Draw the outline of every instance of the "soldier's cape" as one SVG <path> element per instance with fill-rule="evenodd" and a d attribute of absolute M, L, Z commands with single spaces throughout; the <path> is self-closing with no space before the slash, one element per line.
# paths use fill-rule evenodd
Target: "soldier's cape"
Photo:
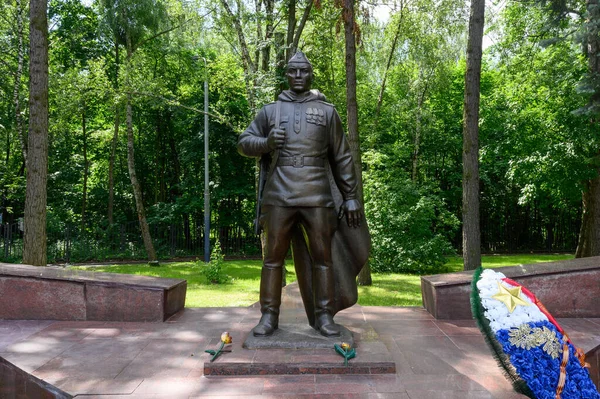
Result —
<path fill-rule="evenodd" d="M 358 298 L 356 278 L 368 259 L 371 246 L 371 239 L 363 209 L 361 226 L 354 228 L 348 227 L 345 216 L 338 220 L 338 227 L 332 239 L 332 252 L 335 288 L 332 315 L 355 304 Z M 312 261 L 302 229 L 296 225 L 292 237 L 292 251 L 299 287 L 310 326 L 314 326 L 315 318 L 313 288 Z M 332 173 L 327 165 L 330 184 L 336 207 L 339 211 L 343 201 L 341 194 L 334 181 Z"/>
<path fill-rule="evenodd" d="M 356 228 L 351 228 L 347 226 L 346 218 L 338 219 L 338 227 L 332 239 L 332 252 L 335 286 L 334 299 L 332 315 L 355 304 L 358 297 L 356 279 L 360 271 L 368 259 L 371 246 L 371 240 L 363 209 L 362 221 L 360 226 Z M 297 225 L 292 234 L 292 251 L 299 287 L 310 326 L 314 326 L 315 318 L 313 288 L 312 261 L 302 229 Z M 343 199 L 334 179 L 328 163 L 326 164 L 327 172 L 336 210 L 340 209 Z M 312 90 L 299 101 L 321 100 L 326 101 L 325 96 L 316 90 Z M 293 92 L 285 90 L 279 97 L 279 101 L 298 101 Z"/>

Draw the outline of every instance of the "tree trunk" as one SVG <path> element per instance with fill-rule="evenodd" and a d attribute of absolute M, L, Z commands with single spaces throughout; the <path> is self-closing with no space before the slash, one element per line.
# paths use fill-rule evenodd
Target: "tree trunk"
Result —
<path fill-rule="evenodd" d="M 582 195 L 582 203 L 583 207 L 582 218 L 582 222 L 576 254 L 576 257 L 600 256 L 600 176 L 599 176 L 587 182 L 587 189 Z M 599 58 L 600 44 L 599 31 L 600 13 L 598 0 L 588 0 L 586 5 L 588 14 L 588 19 L 585 26 L 586 30 L 586 34 L 588 65 L 588 71 L 593 76 L 597 76 L 600 71 L 600 62 Z M 597 108 L 600 104 L 600 91 L 596 91 L 592 96 L 590 100 L 590 105 Z M 597 124 L 597 115 L 592 119 L 591 123 Z M 597 168 L 596 172 L 600 174 L 600 169 Z M 600 151 L 596 156 L 600 157 Z"/>
<path fill-rule="evenodd" d="M 17 55 L 17 71 L 15 77 L 15 81 L 13 95 L 13 100 L 15 107 L 15 115 L 16 127 L 21 147 L 23 159 L 26 164 L 27 158 L 27 137 L 25 137 L 25 133 L 23 127 L 23 119 L 21 114 L 20 93 L 22 76 L 24 61 L 24 48 L 23 37 L 24 33 L 23 10 L 23 6 L 21 0 L 16 0 L 16 12 L 18 44 Z"/>
<path fill-rule="evenodd" d="M 155 151 L 154 149 L 155 159 L 154 164 L 157 166 L 154 174 L 154 191 L 155 203 L 167 201 L 166 190 L 166 152 L 164 146 L 164 135 L 162 123 L 163 114 L 161 116 L 161 111 L 157 109 L 155 112 Z"/>
<path fill-rule="evenodd" d="M 424 100 L 427 90 L 427 82 L 425 82 L 423 90 L 418 97 L 415 132 L 414 147 L 412 157 L 412 181 L 415 182 L 417 181 L 418 166 L 418 160 L 420 148 L 421 134 L 422 126 L 421 128 L 422 118 L 422 109 Z M 422 75 L 420 71 L 420 77 L 422 81 Z"/>
<path fill-rule="evenodd" d="M 275 44 L 277 53 L 276 56 L 276 64 L 275 71 L 276 81 L 275 94 L 274 99 L 277 100 L 279 95 L 285 88 L 285 67 L 286 63 L 285 56 L 284 40 L 284 36 L 282 32 L 275 32 Z"/>
<path fill-rule="evenodd" d="M 85 100 L 83 104 L 82 115 L 82 122 L 83 144 L 84 172 L 83 179 L 82 207 L 81 216 L 81 233 L 83 233 L 85 226 L 86 211 L 87 199 L 87 190 L 88 174 L 89 164 L 87 154 L 87 138 L 86 119 Z"/>
<path fill-rule="evenodd" d="M 260 15 L 262 8 L 262 0 L 254 0 L 255 4 L 256 26 L 256 39 L 257 43 L 264 42 L 264 39 L 262 33 L 262 18 Z M 261 45 L 257 45 L 255 51 L 255 59 L 257 70 L 260 64 L 260 57 L 262 52 L 260 46 Z"/>
<path fill-rule="evenodd" d="M 290 49 L 291 53 L 295 53 L 298 49 L 298 43 L 309 16 L 313 5 L 313 0 L 308 0 L 307 4 L 302 17 L 294 35 L 293 41 Z"/>
<path fill-rule="evenodd" d="M 254 93 L 255 81 L 254 73 L 256 70 L 255 65 L 251 57 L 240 20 L 238 16 L 234 15 L 226 0 L 221 0 L 221 3 L 229 16 L 231 18 L 238 37 L 242 55 L 242 61 L 245 79 L 247 93 L 250 109 L 254 112 L 256 106 Z"/>
<path fill-rule="evenodd" d="M 296 24 L 296 0 L 288 0 L 288 20 L 286 40 L 286 63 L 290 59 L 293 54 L 292 49 L 292 44 L 294 39 L 294 35 Z"/>
<path fill-rule="evenodd" d="M 176 140 L 173 134 L 171 120 L 171 112 L 167 112 L 167 130 L 169 147 L 171 151 L 171 155 L 170 157 L 173 167 L 173 173 L 171 181 L 171 186 L 169 190 L 170 197 L 170 201 L 174 201 L 181 195 L 180 190 L 180 186 L 181 166 L 177 149 Z"/>
<path fill-rule="evenodd" d="M 479 151 L 478 134 L 480 91 L 480 84 L 482 49 L 482 39 L 483 33 L 485 4 L 484 0 L 471 0 L 471 4 L 465 78 L 465 89 L 463 123 L 463 191 L 462 202 L 463 224 L 463 257 L 465 270 L 473 270 L 481 265 L 481 245 L 479 211 L 479 168 L 478 159 Z"/>
<path fill-rule="evenodd" d="M 24 217 L 23 263 L 39 266 L 45 266 L 47 261 L 46 211 L 47 195 L 48 147 L 48 43 L 47 0 L 30 0 L 30 91 L 29 96 L 30 112 L 28 142 L 26 193 Z"/>
<path fill-rule="evenodd" d="M 400 5 L 400 14 L 397 27 L 392 44 L 388 58 L 378 98 L 375 115 L 374 122 L 374 128 L 377 128 L 380 112 L 383 100 L 383 96 L 385 91 L 387 78 L 391 65 L 401 30 L 404 13 L 404 2 L 401 0 Z"/>
<path fill-rule="evenodd" d="M 555 235 L 555 227 L 556 223 L 553 217 L 549 222 L 547 222 L 545 227 L 546 233 L 545 247 L 548 252 L 552 251 L 553 250 L 555 239 L 554 241 Z"/>
<path fill-rule="evenodd" d="M 126 102 L 127 147 L 128 169 L 133 190 L 140 228 L 141 233 L 149 261 L 154 261 L 157 259 L 155 250 L 153 245 L 149 227 L 146 218 L 142 195 L 142 191 L 137 176 L 135 169 L 134 142 L 131 97 L 131 88 L 128 83 L 128 90 Z M 131 72 L 130 68 L 132 53 L 132 48 L 128 32 L 127 34 L 127 59 L 128 77 Z"/>
<path fill-rule="evenodd" d="M 112 225 L 114 221 L 113 215 L 114 203 L 114 169 L 116 154 L 116 150 L 118 142 L 118 138 L 120 122 L 120 115 L 119 104 L 115 104 L 115 115 L 114 132 L 111 146 L 111 150 L 109 164 L 109 176 L 108 189 L 109 193 L 108 206 L 108 221 L 109 225 Z M 115 39 L 115 63 L 116 67 L 115 74 L 115 88 L 118 92 L 119 66 L 119 47 L 116 36 Z"/>
<path fill-rule="evenodd" d="M 274 0 L 264 0 L 265 5 L 266 17 L 266 24 L 264 41 L 265 41 L 264 47 L 262 49 L 262 63 L 261 68 L 264 73 L 267 73 L 269 69 L 270 54 L 271 48 L 270 40 L 272 39 L 274 31 L 274 17 L 273 13 L 274 9 Z"/>
<path fill-rule="evenodd" d="M 116 151 L 118 140 L 119 129 L 120 121 L 120 113 L 118 105 L 115 108 L 115 118 L 114 131 L 113 138 L 111 144 L 111 150 L 109 164 L 109 184 L 108 191 L 109 189 L 108 210 L 108 222 L 111 226 L 114 222 L 114 168 L 116 156 Z"/>
<path fill-rule="evenodd" d="M 10 130 L 7 130 L 6 133 L 6 148 L 5 165 L 8 171 L 8 167 L 10 162 L 10 153 L 11 141 L 11 137 Z M 5 195 L 4 198 L 6 198 Z"/>
<path fill-rule="evenodd" d="M 358 194 L 360 201 L 364 204 L 363 188 L 362 181 L 362 166 L 360 148 L 360 143 L 358 125 L 358 110 L 356 90 L 356 50 L 354 0 L 344 0 L 342 13 L 343 15 L 345 38 L 346 85 L 347 114 L 348 128 L 348 139 L 354 161 L 358 184 Z M 368 261 L 361 271 L 358 276 L 358 285 L 372 285 L 372 280 Z"/>
<path fill-rule="evenodd" d="M 595 256 L 600 256 L 600 176 L 588 182 L 588 188 L 582 195 L 583 212 L 582 213 L 582 222 L 579 241 L 576 253 L 576 258 Z"/>

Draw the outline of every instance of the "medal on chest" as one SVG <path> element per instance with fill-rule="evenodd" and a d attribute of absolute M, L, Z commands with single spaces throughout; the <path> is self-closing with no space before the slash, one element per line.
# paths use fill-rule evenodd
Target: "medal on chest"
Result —
<path fill-rule="evenodd" d="M 325 114 L 323 110 L 319 108 L 314 108 L 310 107 L 306 109 L 306 119 L 307 123 L 316 124 L 316 125 L 325 126 Z"/>

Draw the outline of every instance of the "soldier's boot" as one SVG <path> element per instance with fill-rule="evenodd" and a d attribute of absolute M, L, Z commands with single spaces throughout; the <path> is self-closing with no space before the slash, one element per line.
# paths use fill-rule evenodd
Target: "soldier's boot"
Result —
<path fill-rule="evenodd" d="M 281 300 L 282 282 L 282 267 L 263 267 L 261 273 L 260 292 L 261 318 L 258 324 L 252 330 L 254 336 L 270 336 L 278 327 L 279 316 Z"/>
<path fill-rule="evenodd" d="M 319 331 L 321 335 L 328 337 L 341 335 L 340 326 L 333 321 L 333 305 L 334 291 L 333 270 L 329 267 L 322 265 L 317 265 L 313 272 L 313 286 L 315 298 L 315 324 L 314 328 Z"/>

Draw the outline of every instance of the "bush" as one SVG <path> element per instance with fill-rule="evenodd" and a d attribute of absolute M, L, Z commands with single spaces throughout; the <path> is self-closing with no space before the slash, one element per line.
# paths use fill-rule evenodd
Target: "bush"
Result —
<path fill-rule="evenodd" d="M 389 174 L 384 175 L 383 171 L 371 171 L 371 176 L 365 180 L 365 210 L 372 237 L 372 248 L 370 266 L 374 272 L 386 272 L 435 273 L 441 270 L 446 260 L 445 256 L 454 252 L 449 239 L 452 233 L 459 225 L 458 219 L 446 209 L 443 199 L 431 188 L 419 187 L 407 177 Z"/>
<path fill-rule="evenodd" d="M 209 283 L 214 284 L 222 284 L 228 282 L 231 278 L 222 271 L 222 267 L 224 263 L 224 256 L 222 252 L 221 247 L 219 240 L 217 240 L 211 252 L 210 261 L 208 264 L 204 264 L 204 262 L 200 261 L 195 262 L 201 267 L 201 274 L 205 276 Z"/>

